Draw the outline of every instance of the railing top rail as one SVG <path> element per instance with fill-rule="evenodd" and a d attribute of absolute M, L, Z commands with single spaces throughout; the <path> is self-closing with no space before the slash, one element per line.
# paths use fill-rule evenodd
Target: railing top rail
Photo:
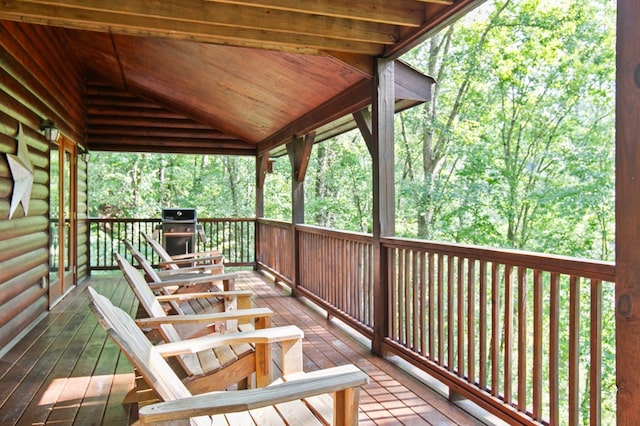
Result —
<path fill-rule="evenodd" d="M 162 220 L 161 218 L 114 218 L 92 217 L 86 218 L 91 221 L 104 222 L 158 222 Z M 237 217 L 231 218 L 214 218 L 198 217 L 198 221 L 217 222 L 223 222 L 250 221 L 254 221 L 257 219 L 254 217 L 238 218 Z"/>
<path fill-rule="evenodd" d="M 310 233 L 320 235 L 329 236 L 337 238 L 346 239 L 354 241 L 358 241 L 368 243 L 372 243 L 372 235 L 370 234 L 347 231 L 343 231 L 326 228 L 317 226 L 309 225 L 301 225 L 296 225 L 296 230 L 302 231 L 306 233 Z"/>
<path fill-rule="evenodd" d="M 278 220 L 261 218 L 257 218 L 257 222 L 263 224 L 265 224 L 278 227 L 288 228 L 292 226 L 293 225 L 289 222 L 281 221 Z"/>
<path fill-rule="evenodd" d="M 159 222 L 162 220 L 159 218 L 114 218 L 92 217 L 88 217 L 87 220 L 92 222 L 103 223 L 121 222 L 126 223 L 140 223 L 138 222 L 149 223 Z"/>
<path fill-rule="evenodd" d="M 252 222 L 256 221 L 256 217 L 232 218 L 204 218 L 198 217 L 198 221 L 201 222 Z"/>
<path fill-rule="evenodd" d="M 469 245 L 449 243 L 442 243 L 431 241 L 401 238 L 386 237 L 381 240 L 384 247 L 393 248 L 414 249 L 424 251 L 431 251 L 446 254 L 515 266 L 520 266 L 532 269 L 558 273 L 613 282 L 615 281 L 615 263 L 605 261 L 581 259 L 565 256 L 506 249 L 490 248 Z"/>

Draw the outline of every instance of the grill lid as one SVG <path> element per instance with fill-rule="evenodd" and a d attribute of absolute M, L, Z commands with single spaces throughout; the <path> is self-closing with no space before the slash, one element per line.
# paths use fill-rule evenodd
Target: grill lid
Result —
<path fill-rule="evenodd" d="M 187 222 L 192 223 L 196 223 L 197 219 L 196 210 L 195 208 L 163 208 L 161 217 L 163 222 L 179 222 L 183 223 Z"/>

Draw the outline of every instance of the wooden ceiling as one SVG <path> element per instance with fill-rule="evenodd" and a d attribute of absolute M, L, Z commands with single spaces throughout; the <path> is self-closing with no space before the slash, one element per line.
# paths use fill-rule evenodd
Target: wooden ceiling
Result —
<path fill-rule="evenodd" d="M 60 36 L 67 38 L 87 81 L 88 147 L 95 150 L 226 153 L 254 155 L 275 150 L 292 139 L 321 128 L 327 137 L 351 126 L 345 118 L 371 103 L 373 66 L 376 58 L 396 59 L 431 33 L 482 2 L 478 0 L 243 0 L 27 0 L 3 0 L 0 4 L 0 19 L 60 27 Z M 432 81 L 398 62 L 396 76 L 397 108 L 404 108 L 426 100 Z M 339 119 L 339 124 L 331 128 L 330 122 Z"/>

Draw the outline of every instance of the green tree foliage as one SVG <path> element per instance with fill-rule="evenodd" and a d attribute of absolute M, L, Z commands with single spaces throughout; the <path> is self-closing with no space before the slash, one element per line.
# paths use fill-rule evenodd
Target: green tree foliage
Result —
<path fill-rule="evenodd" d="M 409 236 L 607 259 L 611 257 L 613 210 L 614 11 L 609 1 L 550 2 L 538 0 L 494 1 L 422 45 L 404 58 L 420 69 L 438 76 L 432 103 L 403 113 L 398 120 L 398 178 L 401 232 Z"/>
<path fill-rule="evenodd" d="M 162 207 L 196 207 L 199 217 L 253 217 L 255 213 L 255 159 L 247 157 L 149 154 L 92 153 L 89 168 L 89 191 L 90 195 L 89 214 L 95 217 L 139 218 L 158 217 Z"/>
<path fill-rule="evenodd" d="M 290 222 L 292 218 L 292 199 L 291 166 L 287 157 L 273 159 L 273 173 L 268 174 L 265 180 L 264 191 L 264 215 L 268 218 Z"/>
<path fill-rule="evenodd" d="M 396 115 L 396 229 L 399 236 L 520 249 L 604 260 L 613 259 L 614 191 L 615 3 L 610 0 L 490 0 L 481 7 L 401 58 L 436 79 L 431 102 Z M 162 206 L 196 207 L 202 217 L 254 216 L 255 160 L 233 157 L 101 154 L 92 155 L 90 166 L 90 214 L 120 217 L 157 217 Z M 355 131 L 314 146 L 306 175 L 305 222 L 349 231 L 372 232 L 371 158 L 359 133 Z M 613 286 L 603 285 L 603 414 L 603 422 L 615 421 Z M 266 176 L 264 191 L 265 218 L 291 221 L 291 165 L 287 155 L 274 159 L 274 172 Z M 588 286 L 584 283 L 580 357 L 581 389 L 588 389 L 589 354 L 588 341 Z M 567 291 L 562 291 L 560 330 L 568 330 Z M 561 338 L 560 364 L 567 365 L 567 336 Z M 565 383 L 566 369 L 560 371 L 560 382 Z M 587 391 L 582 391 L 582 401 L 587 401 Z"/>
<path fill-rule="evenodd" d="M 314 148 L 310 159 L 305 186 L 307 197 L 305 208 L 305 220 L 309 223 L 331 228 L 360 232 L 372 232 L 371 208 L 372 203 L 371 158 L 364 142 L 357 131 L 352 131 Z"/>

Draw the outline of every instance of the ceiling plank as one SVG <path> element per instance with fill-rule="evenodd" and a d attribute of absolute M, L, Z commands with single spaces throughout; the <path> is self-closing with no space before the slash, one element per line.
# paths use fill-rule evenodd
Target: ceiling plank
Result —
<path fill-rule="evenodd" d="M 125 135 L 139 137 L 160 137 L 187 138 L 195 140 L 207 139 L 208 140 L 231 140 L 240 141 L 240 140 L 213 129 L 206 129 L 198 130 L 191 128 L 153 127 L 147 127 L 138 125 L 135 121 L 132 121 L 129 126 L 100 126 L 90 125 L 88 129 L 89 136 L 95 135 L 106 136 L 120 136 Z"/>
<path fill-rule="evenodd" d="M 215 25 L 142 16 L 136 16 L 110 12 L 93 11 L 89 14 L 87 10 L 64 7 L 60 7 L 14 0 L 4 0 L 0 5 L 0 19 L 12 20 L 77 29 L 138 36 L 176 39 L 243 47 L 249 47 L 309 54 L 317 54 L 326 50 L 344 51 L 368 55 L 377 55 L 383 51 L 383 46 L 375 43 L 279 32 L 274 32 L 219 25 Z"/>
<path fill-rule="evenodd" d="M 382 23 L 412 27 L 417 27 L 422 24 L 421 11 L 422 5 L 416 3 L 416 0 L 395 0 L 391 2 L 387 0 L 352 0 L 347 3 L 336 2 L 335 0 L 317 0 L 310 2 L 303 2 L 292 0 L 206 0 L 210 2 L 241 5 L 304 13 L 311 13 L 319 15 Z"/>
<path fill-rule="evenodd" d="M 322 125 L 363 108 L 370 103 L 371 95 L 371 82 L 367 80 L 363 80 L 356 84 L 309 113 L 303 116 L 278 132 L 265 140 L 258 145 L 258 154 L 264 153 L 291 140 L 292 137 L 305 135 L 307 133 Z"/>
<path fill-rule="evenodd" d="M 391 44 L 400 36 L 393 25 L 373 22 L 359 21 L 343 17 L 333 17 L 307 13 L 303 11 L 293 12 L 276 9 L 245 7 L 232 4 L 205 2 L 198 0 L 183 0 L 179 2 L 170 2 L 159 0 L 119 0 L 106 2 L 102 0 L 21 0 L 27 3 L 98 12 L 107 12 L 140 17 L 150 17 L 175 21 L 182 21 L 201 24 L 227 26 L 271 32 L 279 32 L 357 41 L 364 41 L 379 44 Z"/>
<path fill-rule="evenodd" d="M 247 144 L 243 145 L 239 144 L 234 139 L 223 143 L 217 142 L 209 143 L 201 142 L 195 143 L 191 140 L 147 138 L 120 138 L 118 139 L 103 138 L 90 141 L 88 146 L 91 151 L 130 152 L 165 153 L 198 154 L 221 155 L 243 155 L 256 156 L 256 151 L 255 146 Z"/>

